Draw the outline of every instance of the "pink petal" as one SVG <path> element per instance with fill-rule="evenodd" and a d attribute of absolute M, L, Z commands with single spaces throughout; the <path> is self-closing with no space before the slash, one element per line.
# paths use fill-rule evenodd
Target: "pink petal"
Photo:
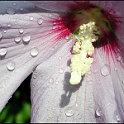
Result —
<path fill-rule="evenodd" d="M 65 43 L 69 40 L 65 37 L 69 35 L 70 31 L 65 27 L 61 24 L 62 27 L 59 30 L 59 24 L 57 24 L 57 25 L 52 22 L 55 20 L 59 20 L 59 15 L 55 13 L 50 14 L 46 12 L 34 13 L 33 14 L 33 9 L 31 4 L 27 2 L 26 1 L 27 5 L 25 8 L 25 3 L 23 2 L 18 2 L 15 7 L 14 2 L 10 3 L 1 2 L 0 6 L 4 5 L 4 8 L 8 9 L 9 7 L 9 9 L 6 13 L 5 9 L 1 9 L 1 13 L 5 14 L 4 15 L 0 15 L 0 22 L 1 26 L 0 31 L 0 63 L 0 92 L 1 96 L 0 105 L 0 112 L 15 91 L 27 76 L 32 73 L 35 67 L 39 64 L 45 61 L 56 52 L 59 48 L 65 44 Z M 16 6 L 19 6 L 20 4 L 20 8 L 24 6 L 23 10 L 18 10 L 17 11 Z M 30 10 L 30 12 L 32 7 L 32 12 L 29 13 L 29 9 Z M 9 64 L 8 66 L 8 62 L 12 62 Z M 10 7 L 13 6 L 12 8 Z"/>
<path fill-rule="evenodd" d="M 37 7 L 41 8 L 45 10 L 48 10 L 50 12 L 64 12 L 68 11 L 69 7 L 69 5 L 72 5 L 76 3 L 73 1 L 66 1 L 68 2 L 64 1 L 48 1 L 50 2 L 46 1 L 41 1 L 43 2 L 39 1 L 33 1 L 31 2 L 35 4 L 33 5 L 39 6 Z"/>
<path fill-rule="evenodd" d="M 66 30 L 63 35 L 62 30 L 55 27 L 53 32 L 53 25 L 51 18 L 56 24 L 54 26 L 58 26 L 59 18 L 61 21 L 61 17 L 57 14 L 50 13 L 46 13 L 41 9 L 47 10 L 63 12 L 69 8 L 64 5 L 69 5 L 70 3 L 65 3 L 63 2 L 59 5 L 57 2 L 53 4 L 49 2 L 50 3 L 40 4 L 38 2 L 39 8 L 36 7 L 40 13 L 34 14 L 32 8 L 33 4 L 20 10 L 16 9 L 15 13 L 22 13 L 15 15 L 0 15 L 2 17 L 0 19 L 2 26 L 0 30 L 2 32 L 0 44 L 0 47 L 7 47 L 8 51 L 5 57 L 0 60 L 0 87 L 1 87 L 0 91 L 2 100 L 0 102 L 0 111 L 6 103 L 13 93 L 21 83 L 33 70 L 37 66 L 37 67 L 33 74 L 31 85 L 32 91 L 31 95 L 32 103 L 32 117 L 31 122 L 97 122 L 122 122 L 124 119 L 123 103 L 124 99 L 123 94 L 123 62 L 123 56 L 119 59 L 115 57 L 109 56 L 109 63 L 106 58 L 106 54 L 102 48 L 96 48 L 96 51 L 94 55 L 95 60 L 91 68 L 91 72 L 84 77 L 80 86 L 73 87 L 68 84 L 69 79 L 70 75 L 70 69 L 69 65 L 70 53 L 71 48 L 74 42 L 70 42 L 66 43 L 67 39 L 62 36 L 66 36 L 70 31 L 64 27 Z M 24 30 L 24 34 L 30 33 L 31 39 L 28 45 L 22 42 L 18 44 L 14 43 L 15 36 L 21 36 L 17 30 L 21 28 L 25 29 Z M 15 63 L 15 69 L 12 71 L 8 71 L 6 67 L 7 63 L 5 63 L 12 59 Z M 123 26 L 122 24 L 121 30 L 117 30 L 116 34 L 120 40 L 120 44 L 124 45 L 123 44 Z M 36 47 L 40 50 L 38 56 L 34 57 L 31 56 L 30 53 L 32 46 Z M 92 1 L 93 4 L 99 5 L 103 8 L 107 7 L 106 4 Z M 1 14 L 6 13 L 8 14 L 7 8 L 11 8 L 12 4 L 1 10 Z M 39 18 L 44 19 L 43 24 L 38 25 L 37 21 Z M 4 33 L 3 27 L 6 27 L 6 23 L 8 26 L 6 29 L 7 33 Z M 123 8 L 122 3 L 119 12 L 123 12 L 121 8 Z M 12 9 L 8 10 L 12 14 Z M 22 7 L 25 5 L 22 1 Z M 122 55 L 123 53 L 123 46 L 122 48 Z M 29 13 L 31 9 L 32 13 Z M 16 17 L 19 20 L 15 20 Z M 11 21 L 11 27 L 9 24 Z M 75 3 L 71 1 L 72 4 Z M 107 4 L 110 5 L 110 2 Z M 60 32 L 60 35 L 57 33 Z M 39 66 L 36 65 L 40 64 Z"/>
<path fill-rule="evenodd" d="M 115 56 L 111 56 L 114 54 L 109 53 L 109 61 L 103 48 L 96 48 L 94 56 L 94 62 L 92 65 L 91 69 L 87 75 L 83 78 L 80 86 L 74 86 L 69 85 L 70 71 L 69 62 L 70 64 L 70 56 L 71 58 L 70 52 L 73 43 L 67 43 L 54 55 L 45 62 L 39 65 L 34 72 L 31 83 L 31 89 L 32 111 L 32 115 L 31 122 L 96 122 L 105 122 L 103 123 L 112 122 L 124 122 L 124 98 L 123 94 L 124 90 L 124 72 L 123 68 L 124 64 L 123 62 L 124 58 L 121 54 L 119 59 Z M 123 45 L 123 36 L 120 36 L 118 32 L 120 31 L 122 35 L 124 30 L 117 30 L 116 34 L 120 40 L 118 40 L 118 43 Z M 99 5 L 104 9 L 108 10 L 107 6 L 106 6 L 105 2 L 98 3 L 97 1 L 92 3 Z M 122 50 L 117 53 L 118 55 L 124 52 L 123 49 L 124 48 L 122 45 Z M 108 2 L 108 6 L 111 4 Z M 121 11 L 123 16 L 123 11 L 119 10 Z M 113 10 L 113 6 L 111 6 Z M 112 52 L 111 50 L 108 52 Z"/>

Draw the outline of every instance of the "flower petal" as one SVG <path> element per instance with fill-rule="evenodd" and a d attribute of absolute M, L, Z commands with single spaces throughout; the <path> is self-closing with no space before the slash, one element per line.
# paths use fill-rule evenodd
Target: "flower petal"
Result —
<path fill-rule="evenodd" d="M 72 87 L 69 83 L 70 73 L 70 66 L 69 68 L 70 60 L 70 52 L 72 45 L 73 47 L 73 42 L 65 45 L 53 56 L 50 58 L 45 62 L 39 65 L 34 72 L 32 77 L 31 86 L 31 91 L 32 111 L 31 122 L 116 122 L 116 120 L 114 120 L 114 112 L 117 106 L 116 102 L 114 98 L 114 92 L 112 84 L 111 76 L 109 75 L 108 77 L 101 75 L 101 69 L 104 64 L 99 54 L 96 54 L 95 60 L 98 60 L 94 63 L 93 67 L 99 65 L 99 68 L 92 69 L 93 71 L 94 72 L 89 72 L 82 80 L 82 81 L 81 85 L 73 86 Z M 95 114 L 97 109 L 99 109 L 99 111 L 97 111 L 97 115 Z"/>
<path fill-rule="evenodd" d="M 69 85 L 70 73 L 70 66 L 69 68 L 71 54 L 70 53 L 71 48 L 75 42 L 69 42 L 62 47 L 58 52 L 46 61 L 38 66 L 34 72 L 32 76 L 31 85 L 31 97 L 32 107 L 31 122 L 95 122 L 93 123 L 100 122 L 123 122 L 123 94 L 122 96 L 123 90 L 123 82 L 122 84 L 123 76 L 123 71 L 119 63 L 114 64 L 113 59 L 108 63 L 105 52 L 101 48 L 96 49 L 94 59 L 94 63 L 93 63 L 90 71 L 84 77 L 81 84 L 76 86 Z M 118 74 L 116 68 L 120 70 Z"/>
<path fill-rule="evenodd" d="M 104 49 L 97 49 L 94 58 L 94 63 L 92 66 L 92 72 L 94 76 L 93 77 L 93 90 L 95 106 L 95 110 L 98 110 L 96 109 L 100 108 L 102 112 L 102 114 L 101 118 L 96 118 L 96 121 L 99 122 L 123 122 L 123 100 L 124 98 L 122 94 L 123 90 L 123 82 L 122 84 L 123 76 L 123 69 L 121 65 L 117 59 L 110 56 L 109 59 L 110 59 L 109 63 L 106 57 L 106 55 L 103 50 Z M 118 71 L 119 68 L 119 73 Z M 121 111 L 120 109 L 121 107 Z"/>
<path fill-rule="evenodd" d="M 29 11 L 31 7 L 26 7 L 24 13 L 19 12 L 21 11 L 15 11 L 15 13 L 13 13 L 12 9 L 8 9 L 11 14 L 10 13 L 8 14 L 0 15 L 0 46 L 0 92 L 1 96 L 0 105 L 0 111 L 1 111 L 9 99 L 18 87 L 27 76 L 32 73 L 32 72 L 37 65 L 46 60 L 51 56 L 64 44 L 69 40 L 65 37 L 69 35 L 70 31 L 65 27 L 61 24 L 62 27 L 59 30 L 59 24 L 54 24 L 53 21 L 59 19 L 59 15 L 55 13 L 50 14 L 44 11 L 41 13 L 36 13 L 30 12 L 29 14 L 28 9 Z M 9 4 L 5 5 L 6 9 L 9 8 Z M 25 3 L 21 4 L 20 3 L 20 7 L 24 5 Z M 2 13 L 6 12 L 3 10 L 1 10 L 1 14 Z M 27 8 L 27 12 L 26 14 L 26 10 Z M 16 10 L 16 6 L 15 9 Z"/>
<path fill-rule="evenodd" d="M 38 6 L 38 7 L 49 11 L 50 13 L 50 11 L 53 12 L 67 12 L 68 8 L 69 10 L 69 5 L 75 4 L 75 2 L 73 1 L 66 1 L 68 2 L 64 1 L 48 1 L 50 2 L 46 1 L 33 1 L 31 2 L 35 4 L 34 5 Z"/>
<path fill-rule="evenodd" d="M 124 98 L 123 94 L 124 88 L 123 90 L 124 85 L 123 84 L 124 81 L 123 76 L 124 78 L 123 71 L 124 73 L 123 67 L 124 65 L 123 60 L 124 60 L 122 55 L 118 58 L 110 53 L 109 56 L 109 61 L 103 48 L 96 48 L 94 56 L 94 63 L 92 64 L 91 71 L 87 74 L 85 76 L 82 80 L 81 85 L 74 86 L 74 87 L 69 84 L 70 72 L 69 64 L 70 52 L 73 43 L 67 43 L 56 54 L 43 63 L 37 67 L 33 74 L 31 85 L 31 89 L 32 111 L 32 115 L 31 122 L 105 122 L 124 122 L 124 103 L 123 105 Z M 104 9 L 105 5 L 93 2 L 96 4 L 101 5 Z M 117 53 L 118 55 L 122 53 L 123 54 L 123 45 L 121 52 Z M 123 38 L 121 38 L 119 42 L 123 44 Z M 116 35 L 119 40 L 119 33 Z"/>

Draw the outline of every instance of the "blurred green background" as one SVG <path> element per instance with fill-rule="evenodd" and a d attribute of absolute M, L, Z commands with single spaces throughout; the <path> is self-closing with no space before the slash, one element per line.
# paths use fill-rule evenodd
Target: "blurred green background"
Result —
<path fill-rule="evenodd" d="M 31 108 L 30 93 L 30 84 L 31 74 L 27 79 L 26 78 L 24 82 L 23 80 L 23 82 L 13 95 L 12 97 L 6 105 L 2 112 L 0 114 L 0 123 L 30 123 L 30 112 Z"/>

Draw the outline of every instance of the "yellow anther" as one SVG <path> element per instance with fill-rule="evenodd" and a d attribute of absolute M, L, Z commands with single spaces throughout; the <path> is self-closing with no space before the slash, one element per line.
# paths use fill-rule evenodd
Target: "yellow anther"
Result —
<path fill-rule="evenodd" d="M 98 40 L 98 36 L 96 36 L 96 34 L 100 34 L 100 33 L 97 27 L 95 26 L 95 22 L 89 22 L 88 24 L 84 24 L 79 27 L 79 31 L 78 35 L 75 36 L 76 42 L 74 46 L 73 47 L 73 52 L 72 50 L 73 55 L 72 55 L 70 67 L 71 67 L 71 74 L 70 83 L 74 85 L 77 84 L 79 84 L 81 80 L 81 77 L 86 74 L 89 70 L 92 62 L 93 62 L 93 58 L 88 57 L 88 56 L 93 54 L 94 52 L 94 47 L 92 43 L 93 42 L 94 42 Z"/>

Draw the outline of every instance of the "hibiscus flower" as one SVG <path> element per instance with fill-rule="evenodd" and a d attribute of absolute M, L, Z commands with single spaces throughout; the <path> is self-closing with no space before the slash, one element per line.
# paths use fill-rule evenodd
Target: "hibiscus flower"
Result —
<path fill-rule="evenodd" d="M 31 81 L 31 122 L 124 122 L 124 103 L 123 105 L 124 98 L 123 94 L 124 90 L 124 82 L 123 53 L 124 49 L 123 34 L 123 8 L 124 4 L 123 2 L 87 1 L 70 1 L 66 2 L 58 1 L 21 2 L 1 2 L 0 29 L 0 91 L 1 95 L 0 106 L 0 112 L 2 110 L 9 99 L 27 76 L 33 73 Z"/>

